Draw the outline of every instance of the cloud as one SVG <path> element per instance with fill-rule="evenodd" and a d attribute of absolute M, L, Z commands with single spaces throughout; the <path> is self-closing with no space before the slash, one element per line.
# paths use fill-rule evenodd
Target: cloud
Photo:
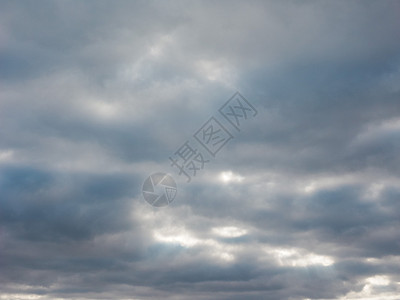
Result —
<path fill-rule="evenodd" d="M 0 299 L 395 299 L 399 293 L 399 152 L 399 5 L 396 1 L 278 2 L 253 1 L 191 2 L 64 1 L 20 2 L 4 1 L 0 6 L 0 242 Z M 234 137 L 196 175 L 190 184 L 167 159 L 212 116 L 221 121 Z M 154 172 L 168 172 L 175 178 L 178 186 L 177 198 L 167 207 L 155 210 L 141 198 L 141 188 L 145 178 Z M 257 116 L 248 119 L 239 132 L 218 114 L 218 110 L 238 90 L 258 111 Z"/>

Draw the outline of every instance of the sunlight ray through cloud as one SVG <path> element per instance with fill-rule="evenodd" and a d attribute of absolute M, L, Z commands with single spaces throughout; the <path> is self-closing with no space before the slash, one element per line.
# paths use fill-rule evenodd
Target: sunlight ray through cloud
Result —
<path fill-rule="evenodd" d="M 224 183 L 238 183 L 242 182 L 245 178 L 242 176 L 238 174 L 234 173 L 231 171 L 222 171 L 219 176 L 219 180 L 223 182 Z"/>

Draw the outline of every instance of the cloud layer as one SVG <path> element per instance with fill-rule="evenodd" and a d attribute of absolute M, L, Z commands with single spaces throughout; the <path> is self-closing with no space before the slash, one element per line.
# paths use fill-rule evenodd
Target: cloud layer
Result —
<path fill-rule="evenodd" d="M 0 299 L 378 299 L 397 299 L 400 292 L 400 158 L 400 6 L 398 1 L 275 2 L 257 1 L 168 1 L 95 1 L 72 2 L 68 1 L 3 1 L 0 10 Z M 169 157 L 205 123 L 238 90 L 257 108 L 257 116 L 246 121 L 240 132 L 225 124 L 235 137 L 188 183 L 170 164 Z M 178 184 L 178 196 L 167 208 L 157 209 L 147 204 L 140 195 L 144 179 L 153 172 L 170 172 Z"/>

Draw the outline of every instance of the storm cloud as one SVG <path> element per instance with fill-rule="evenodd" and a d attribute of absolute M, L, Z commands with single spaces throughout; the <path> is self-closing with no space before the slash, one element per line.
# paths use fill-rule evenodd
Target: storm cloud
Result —
<path fill-rule="evenodd" d="M 400 2 L 395 1 L 65 1 L 3 1 L 0 5 L 0 299 L 372 299 L 399 299 L 400 284 Z M 257 115 L 246 120 L 239 132 L 221 119 L 234 136 L 189 182 L 168 159 L 212 116 L 219 117 L 218 110 L 237 90 L 257 109 Z M 167 172 L 175 178 L 178 188 L 176 199 L 166 208 L 153 208 L 143 198 L 141 190 L 144 180 L 153 172 Z"/>

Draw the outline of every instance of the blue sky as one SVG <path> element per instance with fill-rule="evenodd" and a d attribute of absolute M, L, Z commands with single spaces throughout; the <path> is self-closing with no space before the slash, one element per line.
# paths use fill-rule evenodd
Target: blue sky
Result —
<path fill-rule="evenodd" d="M 0 6 L 0 299 L 300 299 L 400 299 L 400 158 L 400 1 L 28 1 L 1 1 Z M 247 120 L 239 132 L 223 119 L 219 119 L 235 137 L 188 183 L 170 164 L 169 157 L 212 116 L 218 117 L 218 110 L 238 90 L 257 110 L 257 115 Z M 147 204 L 140 193 L 144 180 L 154 172 L 170 172 L 179 187 L 174 201 L 167 207 L 155 208 Z"/>

